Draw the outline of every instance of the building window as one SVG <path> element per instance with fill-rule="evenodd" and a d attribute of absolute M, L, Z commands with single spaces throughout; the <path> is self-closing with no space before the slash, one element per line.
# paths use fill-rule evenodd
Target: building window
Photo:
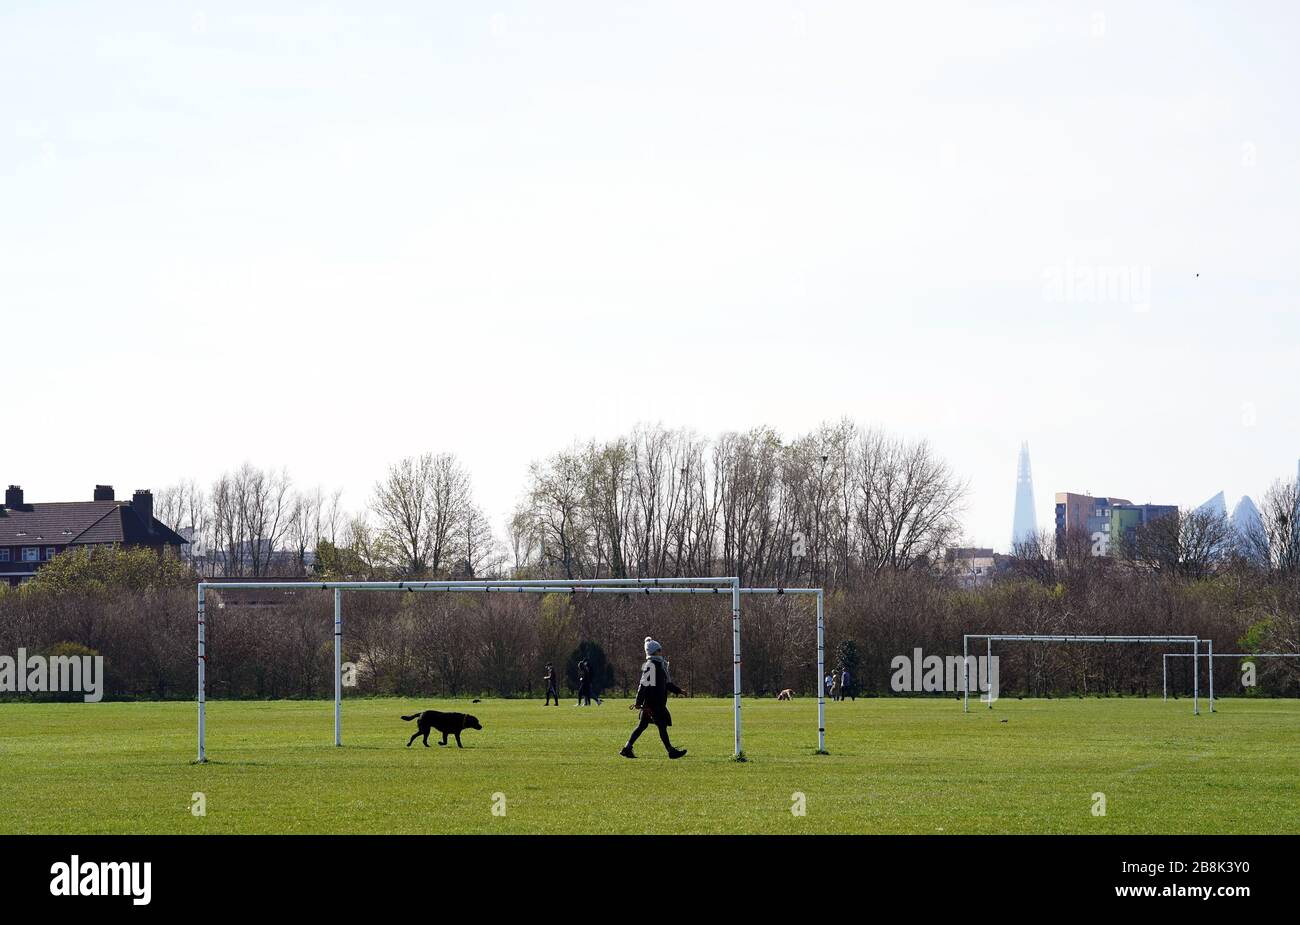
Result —
<path fill-rule="evenodd" d="M 11 554 L 9 548 L 0 549 L 0 562 L 9 562 Z"/>
<path fill-rule="evenodd" d="M 46 547 L 45 552 L 45 557 L 47 561 L 52 559 L 56 554 L 56 547 Z"/>
<path fill-rule="evenodd" d="M 40 549 L 37 547 L 23 547 L 22 552 L 22 562 L 40 562 Z"/>

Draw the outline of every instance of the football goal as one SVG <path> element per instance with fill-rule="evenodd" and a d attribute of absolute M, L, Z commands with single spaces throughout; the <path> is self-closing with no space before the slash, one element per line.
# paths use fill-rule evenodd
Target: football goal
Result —
<path fill-rule="evenodd" d="M 825 693 L 823 683 L 825 651 L 824 596 L 822 588 L 744 588 L 737 577 L 675 577 L 671 578 L 614 578 L 581 580 L 383 581 L 203 581 L 197 585 L 197 648 L 198 762 L 206 762 L 206 664 L 207 660 L 206 597 L 208 590 L 322 590 L 334 592 L 334 745 L 342 746 L 342 679 L 343 593 L 357 591 L 419 593 L 494 593 L 647 594 L 727 595 L 730 599 L 732 621 L 734 758 L 743 759 L 741 708 L 741 602 L 743 595 L 799 595 L 815 597 L 818 730 L 818 754 L 825 753 Z"/>
<path fill-rule="evenodd" d="M 1213 692 L 1214 673 L 1213 668 L 1215 658 L 1238 658 L 1248 661 L 1264 658 L 1300 658 L 1300 653 L 1214 653 L 1212 641 L 1207 641 L 1209 646 L 1208 652 L 1199 655 L 1208 659 L 1210 686 L 1210 706 L 1211 712 L 1215 712 L 1215 704 Z M 1168 674 L 1168 659 L 1173 658 L 1195 658 L 1194 665 L 1199 665 L 1199 657 L 1191 653 L 1164 653 L 1162 659 L 1162 685 L 1163 699 L 1167 702 L 1169 693 Z M 1199 673 L 1195 670 L 1194 675 Z"/>
<path fill-rule="evenodd" d="M 964 712 L 969 712 L 969 684 L 971 660 L 970 645 L 972 640 L 986 640 L 986 659 L 992 660 L 992 642 L 997 641 L 1043 643 L 1118 644 L 1185 644 L 1193 648 L 1188 657 L 1194 657 L 1193 666 L 1199 666 L 1200 644 L 1206 642 L 1212 655 L 1213 642 L 1190 635 L 1049 635 L 1027 634 L 964 634 L 963 639 L 963 665 L 966 669 L 961 672 Z M 1194 669 L 1193 706 L 1194 715 L 1199 715 L 1199 670 Z M 1213 712 L 1213 677 L 1211 672 L 1209 700 Z M 988 697 L 989 710 L 993 705 L 993 697 Z"/>

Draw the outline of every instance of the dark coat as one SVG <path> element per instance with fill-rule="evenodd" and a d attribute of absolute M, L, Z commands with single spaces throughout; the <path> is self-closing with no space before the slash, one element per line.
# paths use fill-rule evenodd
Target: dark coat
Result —
<path fill-rule="evenodd" d="M 673 693 L 680 695 L 685 693 L 671 681 L 666 661 L 659 655 L 648 658 L 642 665 L 640 682 L 634 706 L 641 710 L 641 722 L 652 723 L 658 726 L 672 726 L 671 715 L 667 706 L 668 694 Z"/>

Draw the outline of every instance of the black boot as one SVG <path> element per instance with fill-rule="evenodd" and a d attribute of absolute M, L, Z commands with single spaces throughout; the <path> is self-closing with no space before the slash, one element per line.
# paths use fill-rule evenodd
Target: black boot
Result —
<path fill-rule="evenodd" d="M 687 749 L 670 748 L 668 752 L 669 759 L 678 759 L 684 757 L 687 753 Z"/>
<path fill-rule="evenodd" d="M 622 756 L 628 758 L 636 758 L 631 745 L 627 744 L 621 749 L 619 753 Z"/>

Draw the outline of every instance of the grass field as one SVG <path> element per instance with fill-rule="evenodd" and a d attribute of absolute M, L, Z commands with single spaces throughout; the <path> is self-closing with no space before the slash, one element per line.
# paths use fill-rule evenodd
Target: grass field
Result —
<path fill-rule="evenodd" d="M 1222 699 L 1218 714 L 1193 717 L 1189 701 L 1111 700 L 1004 701 L 966 716 L 953 700 L 879 699 L 827 704 L 828 756 L 816 756 L 815 702 L 745 701 L 746 763 L 733 763 L 730 700 L 674 700 L 674 741 L 691 749 L 688 758 L 670 763 L 652 729 L 639 741 L 635 762 L 616 755 L 636 717 L 617 699 L 589 708 L 543 707 L 539 701 L 438 702 L 361 699 L 344 703 L 344 748 L 333 748 L 330 702 L 210 702 L 208 764 L 195 765 L 195 707 L 192 703 L 0 704 L 0 832 L 7 833 L 1123 833 L 1300 833 L 1300 702 Z M 473 711 L 486 729 L 465 734 L 466 749 L 403 747 L 414 726 L 397 716 L 424 707 Z M 191 814 L 192 793 L 206 794 L 206 817 Z M 806 816 L 791 814 L 794 792 L 806 794 Z M 1106 794 L 1106 816 L 1093 816 L 1093 793 Z M 492 815 L 494 794 L 505 795 L 505 816 Z"/>

